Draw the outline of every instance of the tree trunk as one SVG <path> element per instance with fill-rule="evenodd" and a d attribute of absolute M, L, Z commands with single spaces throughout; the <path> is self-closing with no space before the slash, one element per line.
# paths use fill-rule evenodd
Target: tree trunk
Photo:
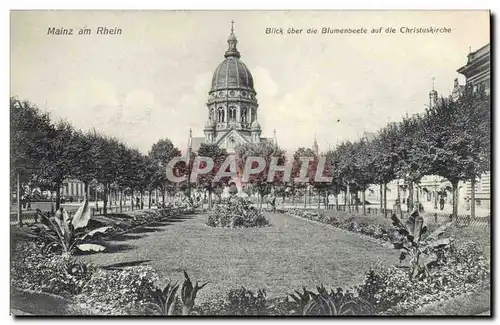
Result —
<path fill-rule="evenodd" d="M 453 203 L 452 218 L 455 225 L 457 223 L 458 207 L 458 180 L 453 180 L 455 181 L 451 181 L 453 190 Z"/>
<path fill-rule="evenodd" d="M 212 190 L 210 187 L 208 190 L 208 208 L 211 209 L 212 207 Z"/>
<path fill-rule="evenodd" d="M 380 207 L 380 211 L 382 214 L 383 208 L 383 183 L 380 183 L 379 186 L 379 191 Z"/>
<path fill-rule="evenodd" d="M 319 211 L 321 208 L 321 204 L 320 206 L 321 202 L 321 193 L 320 189 L 317 189 L 318 194 L 318 198 L 317 207 Z"/>
<path fill-rule="evenodd" d="M 475 218 L 475 191 L 476 179 L 474 176 L 471 180 L 471 194 L 470 203 L 471 219 L 474 220 Z"/>
<path fill-rule="evenodd" d="M 58 211 L 60 207 L 61 203 L 60 202 L 61 197 L 60 196 L 60 188 L 61 184 L 59 182 L 57 183 L 56 184 L 56 211 Z"/>
<path fill-rule="evenodd" d="M 307 207 L 307 188 L 305 188 L 303 194 L 304 209 L 308 208 Z"/>
<path fill-rule="evenodd" d="M 124 191 L 120 190 L 119 195 L 119 203 L 120 213 L 122 213 L 123 209 L 123 192 Z"/>
<path fill-rule="evenodd" d="M 108 197 L 108 193 L 109 189 L 108 188 L 108 184 L 105 184 L 104 187 L 104 196 L 103 201 L 104 199 L 103 206 L 103 215 L 106 216 L 107 216 L 107 209 Z"/>
<path fill-rule="evenodd" d="M 362 207 L 363 215 L 366 215 L 366 211 L 365 196 L 365 192 L 363 189 L 362 194 Z"/>
<path fill-rule="evenodd" d="M 343 191 L 344 197 L 344 211 L 346 211 L 347 203 L 347 189 Z"/>
<path fill-rule="evenodd" d="M 307 191 L 308 193 L 308 207 L 311 207 L 311 190 L 309 187 Z"/>
<path fill-rule="evenodd" d="M 407 202 L 408 212 L 409 214 L 412 212 L 413 206 L 413 194 L 414 196 L 413 187 L 413 183 L 411 180 L 408 184 L 408 197 Z"/>
<path fill-rule="evenodd" d="M 387 218 L 387 183 L 384 183 L 384 187 L 383 191 L 384 197 L 384 217 Z"/>
<path fill-rule="evenodd" d="M 139 201 L 140 209 L 142 210 L 144 209 L 143 196 L 143 190 L 141 190 L 140 193 L 140 203 Z"/>
<path fill-rule="evenodd" d="M 135 210 L 134 209 L 135 199 L 134 195 L 134 191 L 135 190 L 131 189 L 131 211 Z"/>
<path fill-rule="evenodd" d="M 347 185 L 347 191 L 346 195 L 348 204 L 348 211 L 351 212 L 351 200 L 350 185 Z"/>
<path fill-rule="evenodd" d="M 337 192 L 336 196 L 335 194 L 335 199 L 336 211 L 339 211 L 339 202 L 338 198 L 339 192 Z"/>
<path fill-rule="evenodd" d="M 165 208 L 165 202 L 166 194 L 166 190 L 164 186 L 162 189 L 162 208 Z"/>
<path fill-rule="evenodd" d="M 359 195 L 359 191 L 356 191 L 355 196 L 355 203 L 356 213 L 359 213 L 359 206 L 358 201 L 359 201 L 358 199 Z"/>
<path fill-rule="evenodd" d="M 20 176 L 19 171 L 16 176 L 16 180 L 17 186 L 16 184 L 17 206 L 17 218 L 18 226 L 21 227 L 22 225 L 22 208 L 21 195 Z"/>
<path fill-rule="evenodd" d="M 94 189 L 95 191 L 95 206 L 97 212 L 99 208 L 98 205 L 98 198 L 97 183 Z"/>
<path fill-rule="evenodd" d="M 90 188 L 88 182 L 84 182 L 84 200 L 88 200 L 86 199 L 90 197 Z"/>
<path fill-rule="evenodd" d="M 151 209 L 152 197 L 151 192 L 153 191 L 149 190 L 148 193 L 149 193 L 148 197 L 149 195 L 148 200 L 148 209 Z"/>

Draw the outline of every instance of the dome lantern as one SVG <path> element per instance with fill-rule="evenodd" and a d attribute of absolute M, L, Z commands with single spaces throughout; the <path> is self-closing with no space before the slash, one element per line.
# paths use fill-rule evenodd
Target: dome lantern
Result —
<path fill-rule="evenodd" d="M 228 45 L 228 49 L 225 53 L 224 56 L 225 58 L 232 57 L 240 58 L 241 56 L 239 52 L 236 47 L 237 43 L 237 41 L 236 37 L 234 33 L 234 21 L 231 21 L 231 32 L 227 41 Z"/>

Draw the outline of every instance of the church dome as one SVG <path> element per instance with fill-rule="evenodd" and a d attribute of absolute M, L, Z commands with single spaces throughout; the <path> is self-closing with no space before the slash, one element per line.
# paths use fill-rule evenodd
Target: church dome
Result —
<path fill-rule="evenodd" d="M 213 120 L 207 120 L 206 125 L 205 123 L 205 128 L 203 129 L 208 130 L 215 129 L 216 127 L 216 122 Z"/>
<path fill-rule="evenodd" d="M 246 66 L 238 57 L 234 56 L 229 56 L 224 59 L 219 65 L 216 69 L 213 76 L 212 81 L 211 91 L 222 89 L 237 88 L 242 88 L 250 90 L 253 90 L 254 86 L 252 74 Z"/>
<path fill-rule="evenodd" d="M 224 55 L 224 60 L 219 64 L 214 73 L 212 81 L 211 91 L 222 89 L 233 89 L 237 88 L 251 90 L 252 92 L 254 87 L 253 78 L 249 70 L 246 66 L 240 59 L 241 55 L 237 48 L 237 44 L 238 42 L 232 26 L 231 32 L 227 41 L 228 47 Z"/>
<path fill-rule="evenodd" d="M 251 129 L 254 130 L 260 130 L 261 128 L 259 122 L 256 120 L 254 120 L 251 125 Z"/>

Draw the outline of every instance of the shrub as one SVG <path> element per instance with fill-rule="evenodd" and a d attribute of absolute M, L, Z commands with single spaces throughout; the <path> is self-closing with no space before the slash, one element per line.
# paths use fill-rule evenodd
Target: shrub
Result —
<path fill-rule="evenodd" d="M 90 279 L 95 269 L 93 265 L 78 262 L 69 256 L 54 255 L 52 254 L 46 255 L 42 253 L 40 246 L 33 242 L 19 242 L 14 248 L 12 253 L 11 272 L 11 281 L 12 285 L 18 288 L 45 292 L 59 295 L 67 297 L 81 293 L 84 286 Z"/>
<path fill-rule="evenodd" d="M 266 292 L 262 289 L 257 291 L 256 293 L 243 287 L 231 290 L 228 295 L 228 301 L 226 307 L 226 313 L 229 315 L 267 315 L 266 304 Z"/>
<path fill-rule="evenodd" d="M 121 270 L 98 270 L 84 287 L 80 295 L 75 299 L 86 307 L 92 307 L 98 314 L 118 315 L 143 314 L 146 306 L 155 301 L 151 293 L 155 291 L 158 280 L 158 276 L 151 266 L 137 266 L 135 267 L 128 267 Z"/>
<path fill-rule="evenodd" d="M 215 205 L 211 211 L 208 217 L 207 225 L 213 227 L 245 228 L 252 227 L 259 227 L 268 226 L 269 222 L 262 212 L 251 206 L 248 201 L 243 198 L 237 196 L 233 196 L 228 198 L 223 199 L 220 204 Z"/>
<path fill-rule="evenodd" d="M 490 273 L 488 260 L 482 254 L 478 245 L 469 241 L 457 247 L 442 250 L 436 266 L 430 269 L 429 277 L 422 280 L 411 280 L 407 268 L 393 267 L 370 270 L 361 286 L 357 287 L 358 294 L 376 305 L 376 313 L 389 314 L 399 314 L 417 309 L 425 304 L 450 298 L 462 293 L 473 291 L 488 279 Z"/>
<path fill-rule="evenodd" d="M 256 293 L 243 287 L 230 290 L 225 300 L 220 295 L 208 301 L 201 304 L 199 308 L 201 314 L 206 315 L 241 315 L 239 316 L 248 315 L 268 315 L 269 313 L 266 302 L 266 294 L 265 290 L 258 290 Z"/>

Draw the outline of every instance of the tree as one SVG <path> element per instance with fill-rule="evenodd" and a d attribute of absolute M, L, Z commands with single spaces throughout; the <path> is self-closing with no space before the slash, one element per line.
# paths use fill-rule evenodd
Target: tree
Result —
<path fill-rule="evenodd" d="M 264 169 L 259 173 L 249 175 L 248 183 L 255 187 L 260 196 L 260 201 L 259 206 L 262 207 L 262 202 L 264 195 L 268 194 L 270 187 L 273 187 L 282 183 L 283 172 L 277 172 L 271 182 L 268 182 L 268 176 L 270 164 L 274 156 L 277 157 L 278 165 L 284 165 L 286 161 L 285 152 L 273 143 L 265 141 L 256 144 L 252 143 L 241 144 L 236 146 L 235 148 L 237 159 L 237 165 L 240 175 L 243 171 L 248 157 L 259 157 L 264 158 L 265 164 Z M 256 168 L 258 163 L 254 162 L 251 167 Z"/>
<path fill-rule="evenodd" d="M 353 144 L 353 162 L 355 166 L 355 171 L 353 178 L 357 191 L 362 193 L 362 203 L 363 215 L 366 215 L 366 205 L 365 192 L 370 184 L 372 184 L 376 178 L 375 173 L 375 152 L 373 142 L 370 142 L 365 136 Z M 358 201 L 356 200 L 356 210 Z"/>
<path fill-rule="evenodd" d="M 384 211 L 385 216 L 387 216 L 387 184 L 391 181 L 395 179 L 397 167 L 401 165 L 400 160 L 403 158 L 398 155 L 399 138 L 398 127 L 396 123 L 390 123 L 384 128 L 380 130 L 375 138 L 372 142 L 371 150 L 373 157 L 373 166 L 372 164 L 374 181 L 380 185 L 382 195 L 380 204 L 380 208 Z"/>
<path fill-rule="evenodd" d="M 310 162 L 307 167 L 308 182 L 295 182 L 295 178 L 299 178 L 303 162 L 301 161 L 300 157 L 310 157 L 314 160 L 318 160 L 317 159 L 316 153 L 310 148 L 299 147 L 296 151 L 293 156 L 293 167 L 292 171 L 291 184 L 293 191 L 297 190 L 304 194 L 304 208 L 306 208 L 307 202 L 307 194 L 309 194 L 310 186 L 314 181 L 314 172 Z M 311 171 L 313 174 L 311 180 Z"/>
<path fill-rule="evenodd" d="M 116 181 L 116 177 L 117 157 L 120 144 L 118 140 L 95 133 L 92 137 L 91 155 L 95 158 L 95 175 L 97 182 L 103 185 L 104 193 L 104 202 L 103 211 L 104 215 L 107 215 L 108 196 L 111 185 Z"/>
<path fill-rule="evenodd" d="M 437 153 L 431 142 L 429 135 L 429 130 L 426 129 L 426 121 L 422 116 L 414 115 L 411 117 L 405 117 L 401 122 L 397 124 L 396 135 L 395 155 L 397 158 L 397 162 L 395 170 L 396 177 L 404 179 L 408 187 L 409 194 L 408 203 L 409 211 L 413 205 L 413 185 L 418 184 L 424 175 L 433 174 L 432 169 L 432 165 L 437 156 Z M 446 123 L 445 120 L 440 123 Z"/>
<path fill-rule="evenodd" d="M 66 121 L 60 120 L 55 126 L 51 127 L 48 133 L 48 146 L 46 154 L 40 161 L 40 172 L 38 176 L 41 181 L 50 183 L 56 192 L 56 210 L 58 210 L 60 206 L 60 191 L 63 180 L 73 176 L 74 169 L 78 162 L 78 154 L 79 154 L 77 137 L 75 137 L 75 132 L 72 126 Z"/>
<path fill-rule="evenodd" d="M 229 179 L 227 178 L 222 178 L 215 182 L 215 177 L 218 171 L 226 159 L 228 155 L 226 149 L 220 147 L 216 144 L 208 144 L 202 143 L 197 153 L 199 157 L 208 157 L 212 159 L 214 164 L 212 170 L 206 174 L 202 174 L 198 175 L 197 185 L 208 192 L 208 205 L 210 209 L 212 206 L 212 195 L 217 189 L 221 189 L 228 183 Z M 206 168 L 206 163 L 202 163 L 199 168 Z"/>
<path fill-rule="evenodd" d="M 72 171 L 72 175 L 84 183 L 85 191 L 85 195 L 88 196 L 89 192 L 89 185 L 92 181 L 96 179 L 95 159 L 92 155 L 91 146 L 92 148 L 93 143 L 92 141 L 94 137 L 93 133 L 84 133 L 80 131 L 75 131 L 73 135 L 74 137 L 75 152 L 75 156 L 76 160 Z"/>
<path fill-rule="evenodd" d="M 331 158 L 331 164 L 330 162 L 334 177 L 339 184 L 342 184 L 345 189 L 345 198 L 350 212 L 351 210 L 351 194 L 352 190 L 357 191 L 358 187 L 356 177 L 358 177 L 359 169 L 356 163 L 354 151 L 355 147 L 353 143 L 349 141 L 347 141 L 338 145 L 335 150 L 336 154 L 330 154 Z"/>
<path fill-rule="evenodd" d="M 481 94 L 474 94 L 471 88 L 467 88 L 462 96 L 455 102 L 444 98 L 435 106 L 427 110 L 425 122 L 426 141 L 431 145 L 429 151 L 435 153 L 435 157 L 432 161 L 432 172 L 449 180 L 452 185 L 453 197 L 453 219 L 457 221 L 458 207 L 458 182 L 474 179 L 483 172 L 489 169 L 489 145 L 490 133 L 489 98 Z"/>
<path fill-rule="evenodd" d="M 148 155 L 156 167 L 155 175 L 154 173 L 153 177 L 153 181 L 156 186 L 156 188 L 160 188 L 162 190 L 162 194 L 163 204 L 165 204 L 165 194 L 167 190 L 174 191 L 175 185 L 168 181 L 166 174 L 166 167 L 172 158 L 181 156 L 180 150 L 174 146 L 172 142 L 166 138 L 165 139 L 161 139 L 153 145 Z"/>
<path fill-rule="evenodd" d="M 472 87 L 468 86 L 457 102 L 458 118 L 458 122 L 462 131 L 462 135 L 465 140 L 464 146 L 466 147 L 468 153 L 466 158 L 467 162 L 466 172 L 471 183 L 471 216 L 475 219 L 475 188 L 476 180 L 484 173 L 491 170 L 491 108 L 490 97 L 484 91 L 480 90 L 474 93 Z"/>
<path fill-rule="evenodd" d="M 35 176 L 40 174 L 40 162 L 47 154 L 49 142 L 48 138 L 52 127 L 49 114 L 40 112 L 38 108 L 33 104 L 27 101 L 21 101 L 14 97 L 10 97 L 10 184 L 11 192 L 16 189 L 18 217 L 19 224 L 22 225 L 21 216 L 22 206 L 21 196 L 23 195 L 22 190 L 28 182 L 33 181 Z M 25 195 L 30 193 L 23 193 Z"/>

